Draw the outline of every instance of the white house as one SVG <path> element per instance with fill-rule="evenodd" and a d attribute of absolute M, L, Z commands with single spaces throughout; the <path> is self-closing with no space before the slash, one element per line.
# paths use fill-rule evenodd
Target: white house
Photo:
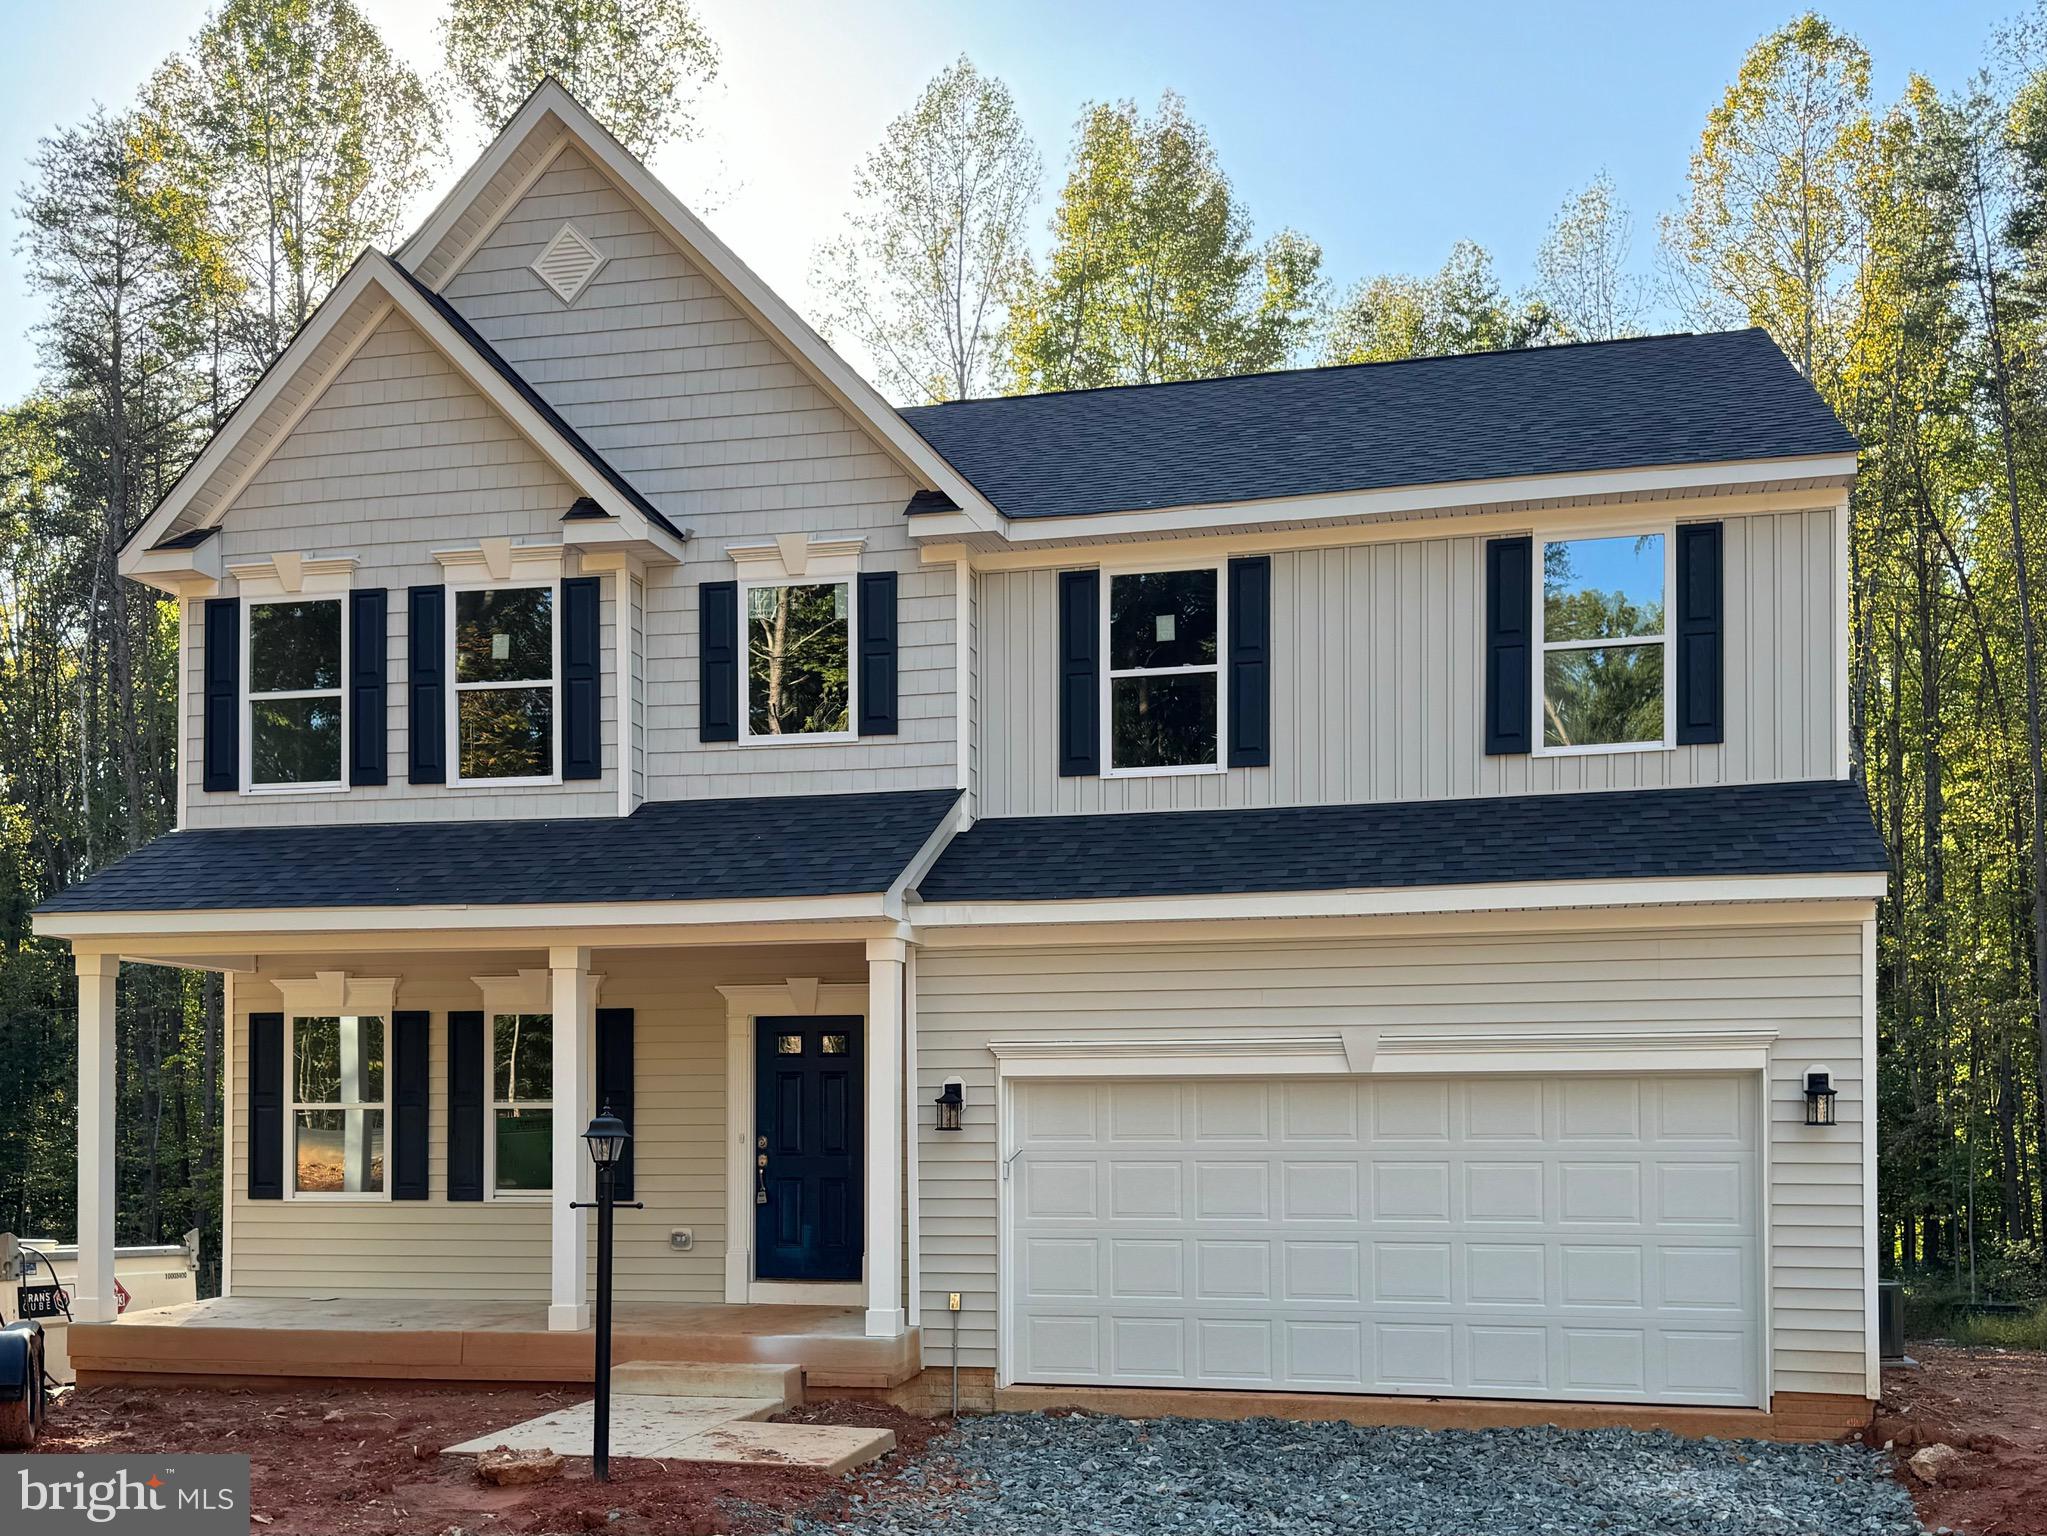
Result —
<path fill-rule="evenodd" d="M 1820 1436 L 1866 1419 L 1878 1385 L 1874 1329 L 1874 929 L 1885 861 L 1848 761 L 1846 547 L 1856 443 L 1757 330 L 893 410 L 557 85 L 547 84 L 396 255 L 367 251 L 122 555 L 122 571 L 179 599 L 185 696 L 178 830 L 42 907 L 36 928 L 73 944 L 80 977 L 80 1290 L 72 1352 L 84 1379 L 201 1374 L 570 1379 L 590 1369 L 587 1119 L 609 1102 L 635 1135 L 617 1273 L 624 1355 L 789 1360 L 820 1386 L 924 1396 L 958 1361 L 972 1402 L 1221 1405 L 1251 1393 L 1313 1395 L 1305 1411 L 1647 1422 Z M 224 1297 L 112 1320 L 113 998 L 123 960 L 221 971 L 231 1006 Z"/>

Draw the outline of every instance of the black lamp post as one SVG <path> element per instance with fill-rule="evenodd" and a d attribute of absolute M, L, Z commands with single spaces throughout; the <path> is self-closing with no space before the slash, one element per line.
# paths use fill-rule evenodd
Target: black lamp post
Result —
<path fill-rule="evenodd" d="M 624 1123 L 615 1117 L 607 1103 L 583 1134 L 598 1175 L 596 1202 L 572 1202 L 572 1209 L 594 1208 L 598 1211 L 597 1286 L 595 1318 L 595 1393 L 592 1450 L 593 1479 L 598 1482 L 609 1481 L 608 1454 L 611 1356 L 613 1264 L 613 1212 L 620 1203 L 615 1200 L 615 1175 L 631 1136 Z M 642 1209 L 642 1202 L 627 1202 L 626 1208 Z"/>

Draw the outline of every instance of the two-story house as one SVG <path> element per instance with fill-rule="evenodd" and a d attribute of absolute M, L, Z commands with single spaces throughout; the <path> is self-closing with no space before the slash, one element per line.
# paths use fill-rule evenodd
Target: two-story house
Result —
<path fill-rule="evenodd" d="M 815 1386 L 916 1391 L 961 1366 L 969 1402 L 1219 1403 L 1175 1389 L 1321 1395 L 1361 1411 L 1467 1398 L 1458 1412 L 1821 1435 L 1866 1418 L 1874 1395 L 1874 923 L 1885 861 L 1849 766 L 1845 631 L 1851 438 L 1761 331 L 1688 336 L 894 410 L 556 85 L 545 85 L 396 255 L 366 252 L 121 556 L 123 572 L 178 599 L 184 690 L 178 829 L 40 909 L 37 930 L 73 944 L 80 982 L 80 1278 L 72 1356 L 86 1380 L 145 1374 L 573 1378 L 591 1362 L 588 1117 L 608 1103 L 633 1130 L 617 1275 L 623 1355 L 802 1363 Z M 180 1312 L 113 1319 L 113 995 L 123 961 L 220 971 L 229 1003 L 224 1297 Z"/>

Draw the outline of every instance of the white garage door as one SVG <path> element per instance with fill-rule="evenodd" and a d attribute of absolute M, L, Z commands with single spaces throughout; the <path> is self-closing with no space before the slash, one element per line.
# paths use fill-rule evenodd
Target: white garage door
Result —
<path fill-rule="evenodd" d="M 1759 1402 L 1758 1175 L 1753 1077 L 1020 1082 L 1013 1101 L 1017 1155 L 1008 1199 L 1006 1355 L 1017 1382 L 1420 1394 L 1747 1405 Z"/>

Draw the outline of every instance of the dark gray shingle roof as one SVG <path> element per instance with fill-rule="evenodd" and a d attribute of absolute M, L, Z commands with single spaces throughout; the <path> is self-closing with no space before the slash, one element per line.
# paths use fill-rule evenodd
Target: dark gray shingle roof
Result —
<path fill-rule="evenodd" d="M 879 893 L 890 887 L 959 797 L 954 789 L 889 793 L 652 803 L 623 818 L 447 822 L 183 831 L 166 835 L 38 907 L 44 913 L 472 904 L 487 905 L 746 899 Z"/>
<path fill-rule="evenodd" d="M 1002 512 L 1013 518 L 1059 516 L 1553 473 L 1852 452 L 1857 443 L 1763 331 L 1755 329 L 1231 377 L 1204 381 L 958 402 L 904 410 L 904 418 Z M 941 510 L 927 497 L 909 511 Z"/>
<path fill-rule="evenodd" d="M 1841 781 L 1322 806 L 983 820 L 953 840 L 919 884 L 925 902 L 1007 902 L 1386 888 L 1534 881 L 1882 872 L 1888 865 L 1861 786 Z"/>

